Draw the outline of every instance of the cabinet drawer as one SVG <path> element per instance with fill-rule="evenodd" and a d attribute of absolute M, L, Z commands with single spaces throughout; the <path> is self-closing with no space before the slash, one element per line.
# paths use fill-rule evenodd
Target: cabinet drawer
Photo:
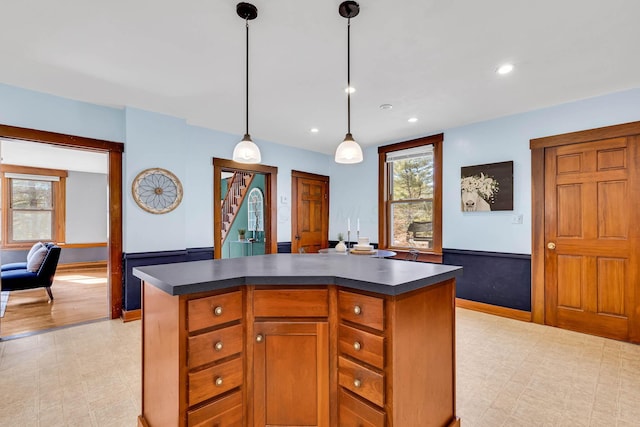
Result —
<path fill-rule="evenodd" d="M 194 372 L 188 374 L 189 383 L 188 381 L 189 406 L 191 406 L 233 389 L 241 385 L 243 381 L 243 374 L 242 359 L 239 357 L 232 360 L 200 371 Z"/>
<path fill-rule="evenodd" d="M 190 337 L 188 339 L 188 368 L 192 369 L 224 358 L 242 352 L 243 346 L 243 332 L 242 325 L 235 325 L 230 327 L 225 328 Z"/>
<path fill-rule="evenodd" d="M 339 351 L 361 361 L 371 365 L 380 369 L 384 369 L 384 338 L 361 330 L 344 325 L 339 325 Z"/>
<path fill-rule="evenodd" d="M 346 388 L 366 399 L 381 407 L 384 405 L 384 379 L 383 375 L 351 361 L 343 357 L 339 357 L 339 376 L 338 381 L 341 386 Z"/>
<path fill-rule="evenodd" d="M 243 418 L 242 397 L 240 392 L 236 392 L 215 402 L 209 404 L 203 407 L 187 412 L 187 421 L 188 427 L 209 427 L 213 426 L 236 427 L 243 427 Z"/>
<path fill-rule="evenodd" d="M 338 303 L 339 315 L 341 319 L 363 325 L 380 331 L 384 331 L 384 301 L 383 299 L 345 291 L 339 291 L 338 298 Z"/>
<path fill-rule="evenodd" d="M 190 332 L 218 325 L 237 320 L 242 318 L 242 295 L 241 290 L 229 293 L 208 297 L 191 300 L 188 301 L 187 315 L 188 329 Z"/>
<path fill-rule="evenodd" d="M 339 427 L 385 427 L 385 413 L 374 407 L 365 403 L 349 394 L 342 389 L 339 389 Z"/>
<path fill-rule="evenodd" d="M 328 317 L 328 289 L 281 289 L 273 290 L 259 289 L 254 291 L 253 304 L 254 317 Z"/>

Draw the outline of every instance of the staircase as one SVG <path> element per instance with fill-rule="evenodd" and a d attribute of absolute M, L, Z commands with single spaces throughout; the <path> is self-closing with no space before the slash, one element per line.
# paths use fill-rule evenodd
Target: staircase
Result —
<path fill-rule="evenodd" d="M 246 195 L 248 189 L 254 177 L 254 173 L 238 171 L 234 173 L 232 177 L 228 179 L 228 186 L 225 198 L 222 202 L 222 242 L 224 242 L 231 227 Z"/>

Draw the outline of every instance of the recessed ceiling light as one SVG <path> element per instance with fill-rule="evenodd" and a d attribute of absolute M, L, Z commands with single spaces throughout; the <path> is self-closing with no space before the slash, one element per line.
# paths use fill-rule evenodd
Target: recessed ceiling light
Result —
<path fill-rule="evenodd" d="M 390 104 L 382 104 L 378 107 L 382 110 L 390 110 L 394 107 Z"/>
<path fill-rule="evenodd" d="M 498 74 L 503 75 L 507 74 L 513 71 L 514 67 L 513 64 L 508 63 L 500 66 L 496 71 Z"/>
<path fill-rule="evenodd" d="M 408 119 L 409 124 L 410 123 L 414 123 L 418 121 L 418 118 L 414 117 L 412 117 Z"/>
<path fill-rule="evenodd" d="M 352 86 L 345 88 L 345 93 L 353 93 L 357 90 Z"/>
<path fill-rule="evenodd" d="M 319 129 L 317 128 L 311 128 L 310 131 L 312 133 L 318 133 L 319 131 Z"/>

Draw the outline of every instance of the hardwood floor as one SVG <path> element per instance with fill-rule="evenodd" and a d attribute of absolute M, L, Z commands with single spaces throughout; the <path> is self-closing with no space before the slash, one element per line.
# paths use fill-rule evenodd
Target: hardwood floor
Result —
<path fill-rule="evenodd" d="M 0 337 L 6 338 L 16 335 L 26 334 L 95 320 L 108 318 L 107 273 L 105 269 L 85 269 L 73 271 L 65 271 L 56 273 L 52 290 L 54 300 L 49 304 L 47 293 L 44 288 L 10 292 L 5 314 L 0 320 Z"/>

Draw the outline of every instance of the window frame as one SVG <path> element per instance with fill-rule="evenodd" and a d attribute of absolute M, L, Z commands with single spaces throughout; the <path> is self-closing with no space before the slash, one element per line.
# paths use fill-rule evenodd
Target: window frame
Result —
<path fill-rule="evenodd" d="M 421 261 L 442 262 L 442 146 L 444 133 L 434 135 L 392 144 L 378 147 L 378 193 L 379 197 L 378 206 L 378 246 L 382 249 L 389 249 L 398 253 L 397 257 L 402 258 L 406 256 L 410 249 L 406 247 L 396 247 L 391 244 L 390 227 L 391 209 L 392 201 L 390 197 L 390 174 L 386 159 L 387 154 L 392 152 L 429 145 L 433 145 L 433 210 L 432 225 L 433 245 L 429 248 L 419 248 Z"/>
<path fill-rule="evenodd" d="M 13 231 L 11 199 L 12 193 L 12 180 L 22 178 L 11 178 L 6 176 L 7 173 L 14 174 L 21 174 L 35 176 L 55 176 L 59 178 L 59 181 L 50 181 L 52 185 L 52 237 L 46 241 L 51 241 L 59 244 L 65 242 L 66 200 L 66 179 L 68 175 L 67 171 L 63 170 L 14 165 L 2 164 L 0 168 L 2 192 L 2 203 L 1 207 L 2 227 L 2 243 L 0 247 L 8 249 L 27 249 L 39 240 L 27 241 L 15 241 L 13 238 Z M 28 176 L 24 179 L 29 180 Z"/>
<path fill-rule="evenodd" d="M 264 195 L 261 189 L 257 187 L 252 188 L 247 195 L 248 206 L 247 204 L 247 216 L 248 218 L 247 231 L 260 232 L 264 232 Z M 260 215 L 259 221 L 256 220 L 254 229 L 251 227 L 252 221 L 252 213 L 255 217 L 255 210 L 252 210 L 252 202 L 251 198 L 252 194 L 259 194 L 259 207 L 258 211 Z"/>

